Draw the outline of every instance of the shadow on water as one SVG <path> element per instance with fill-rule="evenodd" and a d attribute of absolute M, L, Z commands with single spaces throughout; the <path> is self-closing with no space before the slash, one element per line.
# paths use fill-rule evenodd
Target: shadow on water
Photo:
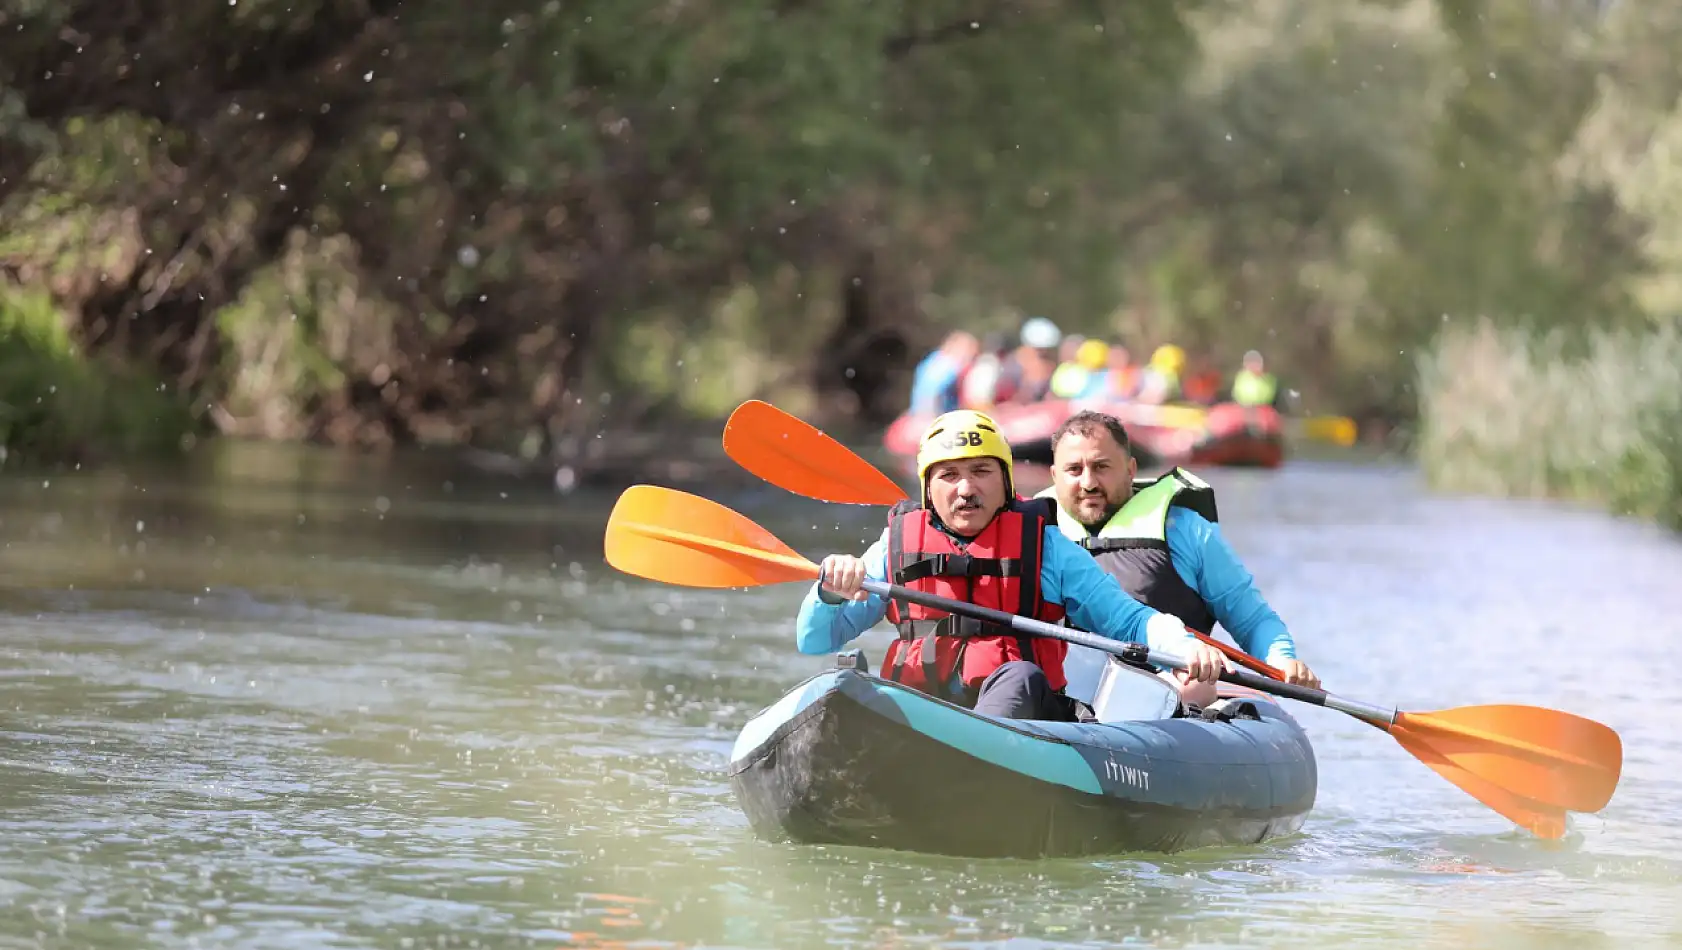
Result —
<path fill-rule="evenodd" d="M 271 446 L 229 446 L 181 470 L 8 478 L 0 493 L 0 944 L 17 945 L 752 947 L 1460 946 L 1585 948 L 1675 945 L 1682 916 L 1681 743 L 1656 706 L 1682 641 L 1682 546 L 1648 528 L 1550 506 L 1425 497 L 1405 471 L 1314 462 L 1274 473 L 1212 472 L 1228 534 L 1325 679 L 1345 695 L 1422 709 L 1507 700 L 1559 706 L 1612 723 L 1626 740 L 1625 783 L 1602 816 L 1578 816 L 1565 842 L 1531 840 L 1447 785 L 1374 730 L 1325 710 L 1301 710 L 1321 759 L 1319 801 L 1302 834 L 1254 848 L 1086 861 L 976 861 L 765 842 L 754 838 L 728 791 L 724 760 L 743 720 L 829 660 L 794 653 L 789 628 L 800 585 L 752 591 L 684 590 L 626 578 L 600 564 L 600 528 L 614 496 L 476 475 L 425 455 L 376 459 Z M 862 548 L 880 529 L 880 509 L 821 505 L 758 486 L 732 485 L 714 493 L 811 555 Z M 888 635 L 877 629 L 861 642 L 878 659 Z"/>

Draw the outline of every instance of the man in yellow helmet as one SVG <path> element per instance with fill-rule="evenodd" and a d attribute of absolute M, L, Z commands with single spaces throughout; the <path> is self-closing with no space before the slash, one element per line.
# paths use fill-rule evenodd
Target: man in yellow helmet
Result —
<path fill-rule="evenodd" d="M 1179 617 L 1194 629 L 1210 633 L 1217 622 L 1230 633 L 1241 648 L 1283 671 L 1288 682 L 1318 687 L 1318 679 L 1308 666 L 1297 659 L 1292 634 L 1254 586 L 1254 581 L 1220 533 L 1212 488 L 1192 474 L 1178 468 L 1155 480 L 1136 482 L 1137 466 L 1131 455 L 1128 434 L 1118 418 L 1087 410 L 1068 418 L 1052 435 L 1053 485 L 1037 497 L 1056 503 L 1055 521 L 1065 537 L 1085 548 L 1127 593 L 1154 609 Z M 1210 684 L 1190 683 L 1170 672 L 1181 684 L 1182 698 L 1195 705 L 1207 706 L 1216 699 Z"/>
<path fill-rule="evenodd" d="M 1244 356 L 1241 370 L 1236 374 L 1231 391 L 1231 400 L 1243 406 L 1274 406 L 1278 392 L 1277 381 L 1273 375 L 1266 372 L 1263 357 L 1257 350 L 1250 350 Z"/>
<path fill-rule="evenodd" d="M 1160 404 L 1177 400 L 1181 394 L 1180 375 L 1185 363 L 1185 352 L 1179 347 L 1169 343 L 1158 347 L 1153 354 L 1149 364 L 1141 376 L 1141 386 L 1136 400 L 1147 403 Z"/>
<path fill-rule="evenodd" d="M 1211 683 L 1227 665 L 1220 653 L 1192 638 L 1178 619 L 1148 608 L 1127 595 L 1080 546 L 1058 532 L 1053 502 L 1020 499 L 1014 494 L 1012 452 L 993 419 L 982 413 L 962 409 L 938 417 L 921 438 L 917 461 L 922 500 L 895 505 L 882 536 L 860 557 L 835 553 L 822 561 L 822 580 L 806 595 L 797 620 L 797 649 L 809 655 L 836 651 L 886 617 L 900 632 L 885 658 L 881 675 L 982 713 L 1011 718 L 1073 721 L 1078 707 L 1064 694 L 1066 642 L 1024 636 L 1007 627 L 960 618 L 910 603 L 888 601 L 861 589 L 866 577 L 1053 623 L 1068 617 L 1083 628 L 1122 642 L 1137 642 L 1188 660 L 1191 679 Z"/>

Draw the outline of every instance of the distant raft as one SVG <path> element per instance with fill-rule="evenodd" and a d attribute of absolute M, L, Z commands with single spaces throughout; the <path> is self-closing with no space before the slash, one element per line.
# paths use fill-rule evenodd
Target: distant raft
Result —
<path fill-rule="evenodd" d="M 1241 467 L 1277 468 L 1283 464 L 1285 451 L 1282 419 L 1276 410 L 1267 406 L 1243 406 L 1233 403 L 1223 403 L 1209 408 L 1201 431 L 1183 448 L 1184 464 Z M 1167 457 L 1175 455 L 1164 446 L 1157 454 Z"/>
<path fill-rule="evenodd" d="M 1087 724 L 1003 719 L 977 714 L 857 669 L 825 671 L 803 683 L 746 723 L 734 747 L 728 771 L 736 799 L 760 837 L 805 843 L 851 845 L 970 857 L 1065 857 L 1251 844 L 1297 831 L 1315 802 L 1318 770 L 1311 744 L 1301 728 L 1272 697 L 1248 691 L 1229 696 L 1204 715 Z"/>
<path fill-rule="evenodd" d="M 1278 468 L 1285 462 L 1286 450 L 1283 420 L 1277 411 L 1267 406 L 1247 407 L 1228 402 L 1206 407 L 1187 405 L 1158 405 L 1118 402 L 1049 399 L 1035 403 L 1002 405 L 988 409 L 1011 444 L 1016 460 L 1045 464 L 1051 461 L 1050 435 L 1063 421 L 1082 409 L 1093 409 L 1115 415 L 1128 431 L 1135 457 L 1144 465 Z M 906 413 L 894 421 L 884 433 L 883 446 L 890 454 L 903 459 L 913 458 L 921 435 L 934 416 Z"/>

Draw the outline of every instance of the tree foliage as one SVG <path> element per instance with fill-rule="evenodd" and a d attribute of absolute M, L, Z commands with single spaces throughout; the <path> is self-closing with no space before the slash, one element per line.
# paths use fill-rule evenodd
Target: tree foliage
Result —
<path fill-rule="evenodd" d="M 1682 230 L 1678 230 L 1682 16 L 1652 4 L 1283 0 L 1181 2 L 946 0 L 822 4 L 799 0 L 168 0 L 0 0 L 0 282 L 52 293 L 83 351 L 159 374 L 227 431 L 372 443 L 418 439 L 563 445 L 617 414 L 629 418 L 663 405 L 713 411 L 755 392 L 883 418 L 903 400 L 903 371 L 946 325 L 1004 329 L 1025 312 L 1047 313 L 1068 329 L 1121 334 L 1138 349 L 1170 338 L 1223 362 L 1260 345 L 1297 388 L 1326 407 L 1411 415 L 1414 361 L 1445 326 L 1480 318 L 1539 327 L 1638 326 L 1668 319 L 1682 301 Z"/>
<path fill-rule="evenodd" d="M 828 384 L 844 383 L 879 404 L 882 374 L 865 355 L 916 329 L 914 288 L 984 259 L 1009 270 L 1056 232 L 1058 212 L 1076 202 L 1075 183 L 1124 147 L 1121 111 L 1169 88 L 1191 45 L 1177 8 L 1116 2 L 816 4 L 775 0 L 454 4 L 389 0 L 150 0 L 129 4 L 8 0 L 0 8 L 0 74 L 6 147 L 0 193 L 25 227 L 7 243 L 6 265 L 17 279 L 51 284 L 92 346 L 139 358 L 217 401 L 229 427 L 371 439 L 555 424 L 582 395 L 593 370 L 613 376 L 612 350 L 646 322 L 681 337 L 716 317 L 716 296 L 746 284 L 774 290 L 748 333 L 770 335 L 769 357 L 808 358 L 828 336 Z M 826 275 L 825 298 L 861 287 L 828 334 L 800 327 L 799 300 L 775 293 L 786 267 Z"/>

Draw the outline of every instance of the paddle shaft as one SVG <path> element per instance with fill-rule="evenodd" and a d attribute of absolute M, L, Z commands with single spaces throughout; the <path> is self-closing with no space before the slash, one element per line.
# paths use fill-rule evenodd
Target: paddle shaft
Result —
<path fill-rule="evenodd" d="M 1183 670 L 1189 665 L 1181 658 L 1151 651 L 1142 644 L 1126 644 L 1098 635 L 891 584 L 867 578 L 861 585 L 866 591 L 886 598 L 906 601 L 945 612 L 1007 627 L 1019 633 L 1056 639 L 1090 648 L 1125 659 Z M 1397 710 L 1341 698 L 1322 690 L 1278 681 L 1241 669 L 1222 673 L 1221 679 L 1256 690 L 1339 711 L 1382 727 L 1389 727 L 1397 718 Z"/>

